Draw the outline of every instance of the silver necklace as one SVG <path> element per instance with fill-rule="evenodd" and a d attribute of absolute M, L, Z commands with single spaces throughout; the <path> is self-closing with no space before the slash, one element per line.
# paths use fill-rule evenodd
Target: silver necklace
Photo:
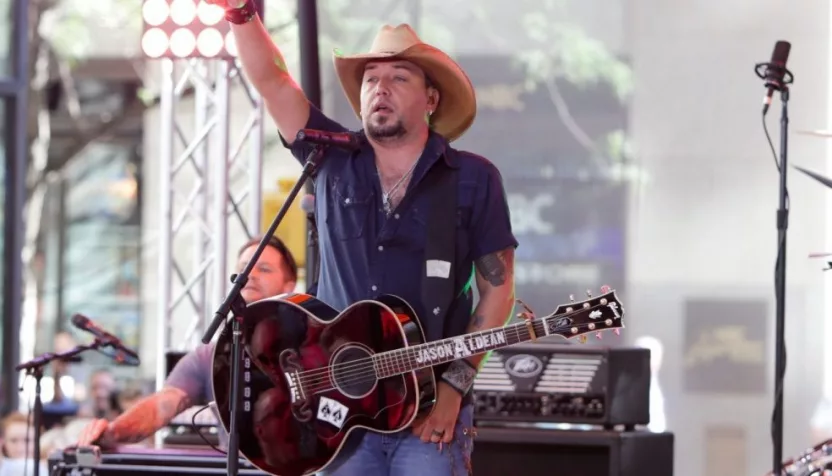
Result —
<path fill-rule="evenodd" d="M 379 180 L 382 190 L 382 203 L 385 214 L 389 217 L 393 211 L 392 196 L 401 186 L 404 182 L 413 172 L 419 160 L 416 160 L 408 171 L 400 178 L 396 184 L 387 191 L 385 192 L 381 179 L 382 175 L 377 163 L 376 164 L 377 172 L 379 176 Z"/>

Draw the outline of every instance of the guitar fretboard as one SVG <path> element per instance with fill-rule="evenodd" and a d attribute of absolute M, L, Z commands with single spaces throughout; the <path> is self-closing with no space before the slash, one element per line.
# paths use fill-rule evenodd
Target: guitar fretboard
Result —
<path fill-rule="evenodd" d="M 375 371 L 379 378 L 385 378 L 424 368 L 430 367 L 528 341 L 532 339 L 526 322 L 459 336 L 415 346 L 377 354 L 373 357 Z M 557 325 L 553 317 L 532 321 L 532 326 L 537 337 L 542 337 L 553 334 L 552 329 Z"/>

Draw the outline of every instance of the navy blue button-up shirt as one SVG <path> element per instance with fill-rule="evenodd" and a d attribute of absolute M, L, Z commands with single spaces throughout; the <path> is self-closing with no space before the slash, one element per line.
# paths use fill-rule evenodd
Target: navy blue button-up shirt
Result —
<path fill-rule="evenodd" d="M 357 301 L 373 298 L 381 294 L 392 294 L 404 299 L 414 308 L 427 335 L 447 337 L 464 333 L 472 311 L 472 295 L 470 288 L 474 260 L 486 255 L 518 245 L 511 228 L 509 211 L 500 173 L 491 162 L 480 156 L 452 149 L 443 137 L 432 132 L 415 169 L 405 197 L 389 217 L 383 212 L 381 188 L 372 147 L 365 140 L 361 149 L 355 152 L 330 147 L 317 168 L 315 214 L 319 233 L 320 265 L 317 298 L 340 311 Z M 458 171 L 458 198 L 456 297 L 444 326 L 442 317 L 424 310 L 421 292 L 422 274 L 426 272 L 425 255 L 428 209 L 431 202 L 430 191 L 419 185 L 431 166 L 441 159 Z M 306 128 L 334 132 L 348 132 L 346 128 L 312 106 Z M 295 141 L 290 149 L 295 157 L 303 164 L 312 149 L 311 145 Z"/>

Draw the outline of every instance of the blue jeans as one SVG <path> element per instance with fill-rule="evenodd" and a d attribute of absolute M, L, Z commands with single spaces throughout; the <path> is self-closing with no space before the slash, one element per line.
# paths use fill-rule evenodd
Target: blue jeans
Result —
<path fill-rule="evenodd" d="M 470 460 L 473 447 L 473 406 L 467 405 L 461 409 L 454 431 L 454 440 L 448 445 L 444 445 L 440 453 L 437 444 L 422 442 L 409 428 L 401 432 L 392 434 L 381 434 L 370 432 L 355 432 L 350 435 L 344 449 L 357 445 L 351 455 L 344 463 L 320 473 L 320 476 L 466 476 L 472 475 Z"/>

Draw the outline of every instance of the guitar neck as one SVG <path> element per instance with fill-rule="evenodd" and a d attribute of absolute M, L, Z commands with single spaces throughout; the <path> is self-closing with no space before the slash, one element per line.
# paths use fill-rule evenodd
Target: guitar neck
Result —
<path fill-rule="evenodd" d="M 375 370 L 379 378 L 385 378 L 453 361 L 532 340 L 528 325 L 524 322 L 521 323 L 458 336 L 428 343 L 381 353 L 373 356 Z M 531 321 L 536 337 L 551 335 L 549 321 L 553 318 L 549 317 Z"/>

